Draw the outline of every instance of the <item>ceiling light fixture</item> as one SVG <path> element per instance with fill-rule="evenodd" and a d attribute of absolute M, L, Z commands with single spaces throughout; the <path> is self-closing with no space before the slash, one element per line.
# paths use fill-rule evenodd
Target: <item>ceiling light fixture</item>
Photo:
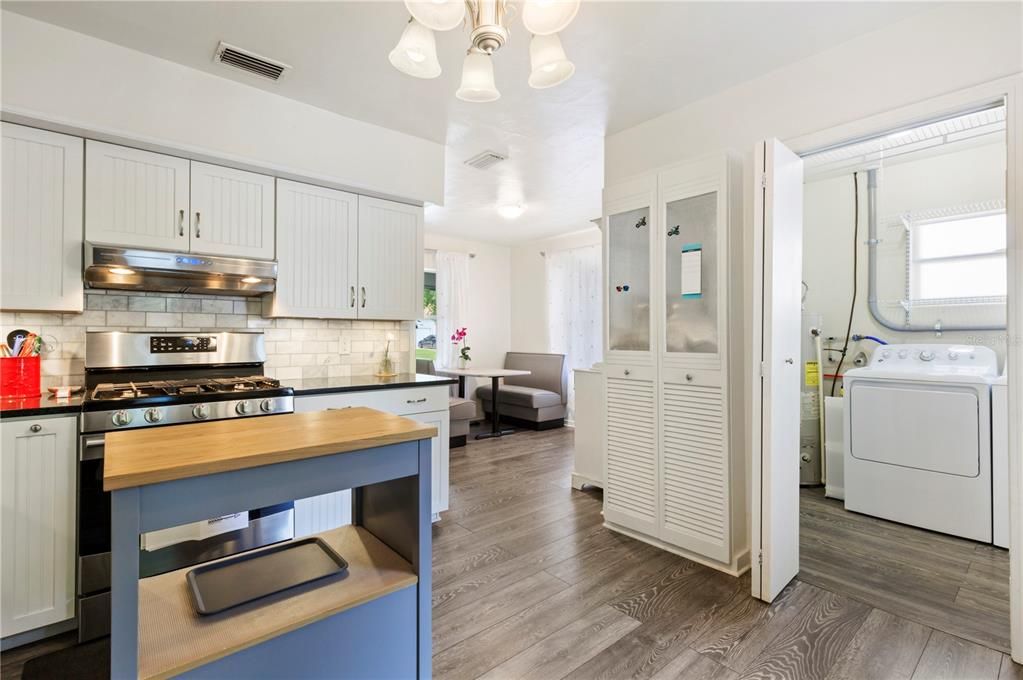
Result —
<path fill-rule="evenodd" d="M 516 204 L 506 204 L 498 206 L 497 211 L 504 219 L 516 219 L 524 214 L 526 207 L 524 204 L 518 203 Z"/>
<path fill-rule="evenodd" d="M 471 28 L 466 56 L 463 62 L 462 79 L 455 97 L 470 102 L 488 102 L 501 97 L 495 83 L 492 55 L 504 45 L 510 35 L 506 21 L 515 8 L 508 0 L 405 0 L 406 7 L 412 15 L 396 47 L 389 55 L 390 63 L 404 73 L 421 78 L 434 78 L 441 74 L 433 31 L 448 31 L 466 21 Z M 567 59 L 558 34 L 572 22 L 579 10 L 580 0 L 525 0 L 522 4 L 522 20 L 526 28 L 533 36 L 530 46 L 531 72 L 528 79 L 529 86 L 539 89 L 552 87 L 569 79 L 575 71 L 575 65 Z"/>

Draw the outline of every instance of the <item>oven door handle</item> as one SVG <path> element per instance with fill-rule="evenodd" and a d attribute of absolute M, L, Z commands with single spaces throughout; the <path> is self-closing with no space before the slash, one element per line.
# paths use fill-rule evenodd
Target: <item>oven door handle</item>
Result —
<path fill-rule="evenodd" d="M 81 461 L 101 459 L 104 457 L 104 452 L 105 438 L 103 434 L 94 436 L 84 436 L 81 438 L 80 459 Z"/>

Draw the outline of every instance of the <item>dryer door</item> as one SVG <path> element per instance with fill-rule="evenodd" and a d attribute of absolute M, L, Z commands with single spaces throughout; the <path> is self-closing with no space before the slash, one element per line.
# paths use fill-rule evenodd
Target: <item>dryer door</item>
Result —
<path fill-rule="evenodd" d="M 975 387 L 966 385 L 916 384 L 903 382 L 859 380 L 850 385 L 850 454 L 857 459 L 965 477 L 977 477 L 980 473 L 980 405 Z"/>

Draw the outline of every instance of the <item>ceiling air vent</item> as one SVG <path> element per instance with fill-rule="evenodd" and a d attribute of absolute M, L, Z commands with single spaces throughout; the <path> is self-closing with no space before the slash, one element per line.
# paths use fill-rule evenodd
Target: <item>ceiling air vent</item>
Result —
<path fill-rule="evenodd" d="M 280 79 L 283 73 L 292 67 L 284 63 L 272 60 L 254 53 L 220 41 L 215 54 L 213 61 L 232 67 L 244 70 L 250 73 L 276 81 Z"/>
<path fill-rule="evenodd" d="M 507 157 L 496 152 L 492 151 L 485 151 L 465 161 L 465 164 L 476 169 L 485 170 L 502 161 L 506 160 Z"/>

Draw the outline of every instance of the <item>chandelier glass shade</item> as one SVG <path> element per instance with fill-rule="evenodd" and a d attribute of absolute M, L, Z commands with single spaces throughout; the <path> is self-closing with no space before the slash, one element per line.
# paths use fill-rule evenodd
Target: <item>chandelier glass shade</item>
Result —
<path fill-rule="evenodd" d="M 491 55 L 475 50 L 470 50 L 464 59 L 461 84 L 456 93 L 456 97 L 464 101 L 481 103 L 494 101 L 501 97 L 496 87 L 492 59 Z"/>
<path fill-rule="evenodd" d="M 530 43 L 530 61 L 531 71 L 528 82 L 531 87 L 541 89 L 552 87 L 558 85 L 572 76 L 575 70 L 574 64 L 567 59 L 559 38 L 557 34 L 549 35 L 534 35 Z"/>
<path fill-rule="evenodd" d="M 441 69 L 437 56 L 434 32 L 451 30 L 464 22 L 470 30 L 468 48 L 463 63 L 461 84 L 455 96 L 465 101 L 478 102 L 494 101 L 500 97 L 494 78 L 493 56 L 509 39 L 508 18 L 521 8 L 523 24 L 532 36 L 530 43 L 530 72 L 527 84 L 536 89 L 553 87 L 569 79 L 575 72 L 575 65 L 567 59 L 558 34 L 572 22 L 579 10 L 580 0 L 524 0 L 521 4 L 505 0 L 405 0 L 405 5 L 412 16 L 405 28 L 397 45 L 388 56 L 391 64 L 404 73 L 419 78 L 434 78 L 440 75 Z"/>
<path fill-rule="evenodd" d="M 445 31 L 453 29 L 462 23 L 465 13 L 465 0 L 429 0 L 421 1 L 405 0 L 406 7 L 414 18 L 426 27 L 435 31 Z"/>
<path fill-rule="evenodd" d="M 430 79 L 438 77 L 441 73 L 441 68 L 437 56 L 434 32 L 420 23 L 413 17 L 406 26 L 397 45 L 389 54 L 389 62 L 401 72 L 419 78 Z"/>

